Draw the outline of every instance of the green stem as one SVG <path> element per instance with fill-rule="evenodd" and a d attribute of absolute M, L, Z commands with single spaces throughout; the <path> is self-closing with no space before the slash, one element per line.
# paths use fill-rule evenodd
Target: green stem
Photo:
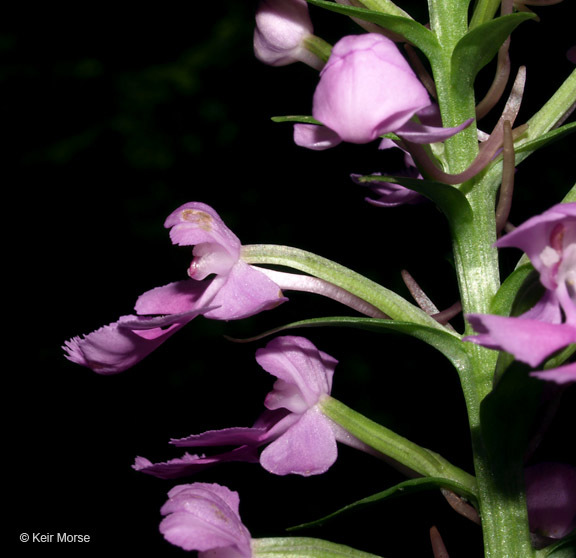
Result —
<path fill-rule="evenodd" d="M 305 48 L 310 52 L 319 58 L 322 62 L 326 63 L 331 55 L 332 45 L 323 39 L 315 35 L 310 34 L 306 37 L 303 42 Z"/>
<path fill-rule="evenodd" d="M 485 551 L 486 558 L 518 557 L 527 558 L 535 555 L 530 540 L 520 464 L 515 463 L 503 469 L 499 460 L 495 458 L 494 436 L 489 436 L 481 419 L 482 403 L 491 391 L 498 352 L 465 342 L 464 347 L 469 356 L 468 365 L 459 371 L 469 419 Z M 470 215 L 453 214 L 449 216 L 452 232 L 454 256 L 461 298 L 463 313 L 489 313 L 491 301 L 500 284 L 497 252 L 493 245 L 496 239 L 495 196 L 500 180 L 488 171 L 459 186 L 460 191 L 465 194 L 471 209 Z M 440 56 L 431 62 L 444 124 L 452 126 L 475 114 L 474 83 L 463 81 L 453 74 L 453 55 L 455 47 L 467 31 L 467 1 L 451 0 L 429 0 L 432 28 L 440 45 Z M 447 141 L 443 162 L 448 172 L 457 173 L 465 169 L 479 152 L 475 126 L 471 127 Z M 487 22 L 494 13 L 494 2 L 480 0 L 477 5 L 475 24 Z M 467 325 L 467 334 L 473 333 Z"/>
<path fill-rule="evenodd" d="M 320 539 L 307 537 L 275 537 L 273 538 L 258 538 L 252 539 L 252 554 L 254 558 L 292 558 L 296 557 L 301 558 L 379 558 L 375 555 L 371 554 L 344 545 L 334 543 Z"/>
<path fill-rule="evenodd" d="M 358 439 L 374 449 L 415 472 L 423 476 L 445 478 L 455 483 L 461 487 L 461 493 L 469 497 L 474 497 L 476 490 L 476 486 L 474 477 L 449 462 L 438 454 L 416 444 L 348 407 L 339 401 L 329 396 L 325 396 L 319 403 L 322 413 L 332 420 Z"/>
<path fill-rule="evenodd" d="M 476 4 L 474 10 L 470 23 L 470 27 L 471 29 L 477 26 L 492 20 L 501 4 L 501 0 L 476 0 Z"/>
<path fill-rule="evenodd" d="M 452 74 L 452 56 L 457 43 L 466 33 L 468 28 L 467 19 L 467 0 L 428 0 L 431 23 L 431 28 L 434 32 L 440 46 L 438 55 L 430 60 L 444 126 L 457 126 L 467 119 L 475 116 L 475 103 L 473 83 L 461 83 L 457 75 L 454 81 Z M 444 159 L 445 171 L 454 174 L 464 171 L 474 159 L 478 152 L 477 129 L 474 123 L 445 142 L 446 154 Z M 458 83 L 458 94 L 454 94 L 454 83 Z"/>
<path fill-rule="evenodd" d="M 312 253 L 292 247 L 266 244 L 267 245 L 248 245 L 242 247 L 242 258 L 246 263 L 284 266 L 304 272 L 337 286 L 369 303 L 393 319 L 427 326 L 444 331 L 448 330 L 420 309 L 396 293 L 337 263 Z"/>

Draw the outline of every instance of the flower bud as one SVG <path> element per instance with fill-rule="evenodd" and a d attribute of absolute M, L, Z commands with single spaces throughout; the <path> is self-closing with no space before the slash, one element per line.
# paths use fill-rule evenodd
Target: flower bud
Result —
<path fill-rule="evenodd" d="M 313 117 L 338 134 L 342 141 L 354 143 L 367 143 L 386 133 L 397 131 L 419 111 L 431 104 L 427 91 L 393 42 L 382 35 L 370 34 L 346 36 L 333 46 L 331 57 L 321 73 L 321 78 L 314 95 L 313 106 Z"/>
<path fill-rule="evenodd" d="M 313 29 L 309 14 L 306 0 L 261 0 L 256 16 L 256 26 L 254 34 L 254 49 L 256 57 L 261 61 L 272 66 L 281 66 L 301 61 L 319 69 L 322 63 L 318 58 L 307 50 L 303 43 L 312 33 Z"/>

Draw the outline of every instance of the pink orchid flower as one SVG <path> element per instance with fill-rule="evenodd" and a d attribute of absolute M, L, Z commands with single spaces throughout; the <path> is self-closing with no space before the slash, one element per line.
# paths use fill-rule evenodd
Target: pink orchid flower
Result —
<path fill-rule="evenodd" d="M 160 531 L 169 542 L 186 550 L 197 550 L 199 558 L 252 558 L 252 536 L 239 517 L 239 494 L 219 484 L 194 483 L 176 486 L 168 493 L 169 499 L 161 509 L 161 514 L 165 516 L 160 525 Z"/>
<path fill-rule="evenodd" d="M 170 234 L 173 244 L 194 246 L 193 257 L 188 273 L 190 278 L 150 290 L 139 297 L 135 306 L 136 315 L 123 316 L 117 321 L 81 337 L 77 336 L 67 341 L 63 348 L 68 359 L 102 374 L 111 374 L 123 371 L 139 362 L 185 325 L 199 315 L 218 320 L 236 320 L 273 308 L 286 300 L 277 284 L 255 267 L 247 264 L 241 259 L 241 242 L 211 207 L 199 202 L 191 202 L 180 207 L 167 218 L 165 226 L 171 229 Z"/>
<path fill-rule="evenodd" d="M 266 347 L 257 351 L 256 360 L 264 370 L 277 377 L 274 388 L 267 396 L 264 404 L 267 409 L 252 428 L 231 428 L 207 432 L 172 441 L 174 445 L 182 447 L 215 446 L 236 446 L 233 450 L 210 457 L 189 455 L 162 463 L 153 464 L 148 459 L 138 457 L 134 465 L 134 469 L 163 478 L 171 478 L 194 473 L 216 463 L 230 461 L 258 461 L 267 470 L 276 475 L 297 474 L 305 476 L 320 474 L 330 468 L 337 458 L 336 440 L 359 448 L 361 444 L 341 428 L 323 415 L 320 404 L 323 397 L 330 394 L 334 370 L 337 362 L 334 358 L 319 350 L 307 339 L 294 336 L 283 336 L 272 340 Z M 264 445 L 265 449 L 257 456 L 256 449 Z"/>
<path fill-rule="evenodd" d="M 540 281 L 546 289 L 545 295 L 532 309 L 518 317 L 508 317 L 476 314 L 466 315 L 467 319 L 479 335 L 464 338 L 469 341 L 494 349 L 506 351 L 514 355 L 516 359 L 535 367 L 556 351 L 576 342 L 576 203 L 557 204 L 540 215 L 533 217 L 499 240 L 496 245 L 500 247 L 516 247 L 522 249 L 529 257 L 534 267 L 540 274 Z M 533 372 L 534 376 L 559 383 L 576 382 L 576 362 L 548 370 Z"/>
<path fill-rule="evenodd" d="M 426 90 L 393 41 L 376 32 L 367 34 L 346 36 L 334 45 L 331 56 L 321 72 L 320 79 L 313 98 L 313 117 L 324 125 L 296 124 L 294 130 L 294 140 L 297 145 L 316 150 L 323 150 L 334 146 L 343 141 L 358 144 L 367 143 L 386 133 L 393 133 L 414 143 L 431 143 L 445 140 L 470 124 L 471 119 L 454 128 L 444 128 L 411 121 L 414 116 L 420 116 L 428 122 L 436 110 Z"/>

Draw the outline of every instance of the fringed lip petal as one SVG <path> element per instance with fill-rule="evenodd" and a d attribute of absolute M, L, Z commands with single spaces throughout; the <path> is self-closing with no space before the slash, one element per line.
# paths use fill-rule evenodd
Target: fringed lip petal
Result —
<path fill-rule="evenodd" d="M 157 348 L 175 333 L 207 309 L 200 308 L 176 315 L 147 318 L 140 316 L 130 315 L 121 317 L 118 321 L 103 327 L 87 335 L 75 337 L 67 341 L 63 347 L 66 358 L 73 362 L 87 367 L 100 374 L 113 374 L 121 372 L 135 365 Z"/>
<path fill-rule="evenodd" d="M 185 454 L 181 457 L 172 459 L 165 462 L 154 463 L 147 459 L 142 457 L 137 457 L 132 467 L 134 470 L 154 476 L 158 478 L 167 479 L 179 478 L 185 476 L 190 476 L 218 464 L 226 462 L 242 462 L 257 463 L 259 460 L 257 446 L 244 445 L 229 451 L 211 456 Z"/>

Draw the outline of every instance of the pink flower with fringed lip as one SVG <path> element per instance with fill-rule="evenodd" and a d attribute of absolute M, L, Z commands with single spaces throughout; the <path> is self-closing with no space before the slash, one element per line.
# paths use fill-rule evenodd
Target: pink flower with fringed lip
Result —
<path fill-rule="evenodd" d="M 517 247 L 524 251 L 540 275 L 540 280 L 546 291 L 543 297 L 532 309 L 518 317 L 472 314 L 465 316 L 478 334 L 463 339 L 494 349 L 506 351 L 514 355 L 516 359 L 536 367 L 555 352 L 576 342 L 576 203 L 557 204 L 543 213 L 530 219 L 496 242 L 497 247 Z M 576 363 L 570 363 L 556 368 L 532 373 L 536 377 L 562 384 L 576 381 Z"/>
<path fill-rule="evenodd" d="M 343 141 L 360 144 L 370 142 L 387 133 L 394 133 L 407 140 L 416 143 L 430 143 L 442 141 L 452 136 L 470 124 L 469 120 L 454 128 L 444 128 L 411 121 L 415 115 L 426 121 L 430 121 L 438 110 L 433 106 L 427 91 L 393 41 L 377 33 L 345 36 L 334 45 L 331 56 L 321 72 L 320 79 L 313 98 L 313 117 L 323 125 L 307 124 L 295 124 L 294 139 L 297 145 L 316 150 L 323 150 L 334 146 Z"/>
<path fill-rule="evenodd" d="M 235 446 L 233 450 L 212 456 L 199 456 L 187 454 L 183 457 L 155 464 L 142 457 L 136 458 L 134 469 L 163 478 L 172 478 L 195 473 L 217 463 L 232 461 L 259 462 L 267 470 L 276 475 L 297 474 L 304 476 L 320 474 L 330 468 L 337 458 L 337 440 L 360 449 L 365 449 L 362 444 L 322 414 L 321 400 L 331 392 L 333 375 L 337 362 L 334 358 L 319 350 L 306 338 L 295 336 L 282 336 L 274 339 L 256 353 L 256 359 L 262 368 L 277 378 L 273 390 L 266 396 L 265 403 L 266 410 L 252 428 L 230 428 L 207 432 L 172 441 L 178 447 Z M 256 449 L 266 446 L 259 456 Z"/>
<path fill-rule="evenodd" d="M 139 362 L 185 325 L 199 315 L 218 320 L 234 320 L 244 318 L 275 307 L 286 300 L 277 284 L 255 267 L 241 260 L 241 241 L 224 223 L 217 213 L 208 205 L 198 202 L 191 202 L 180 207 L 167 218 L 165 226 L 171 229 L 170 234 L 173 244 L 194 246 L 193 257 L 189 270 L 189 279 L 175 282 L 148 291 L 139 297 L 135 306 L 136 315 L 123 316 L 117 321 L 86 335 L 68 340 L 63 347 L 68 359 L 102 374 L 111 374 L 123 371 Z"/>

